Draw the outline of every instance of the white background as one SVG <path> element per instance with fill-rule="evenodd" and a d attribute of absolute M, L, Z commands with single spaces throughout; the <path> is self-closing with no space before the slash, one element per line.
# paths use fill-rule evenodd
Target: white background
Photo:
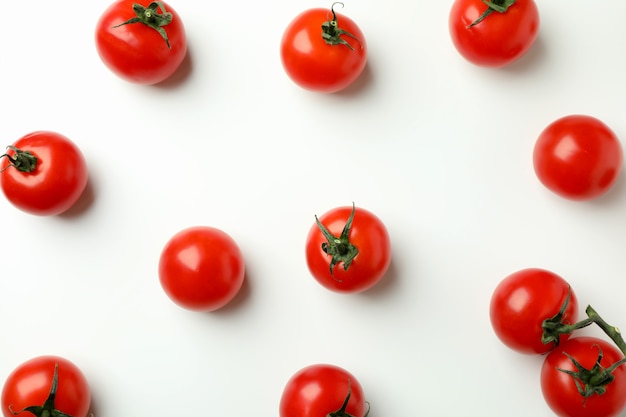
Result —
<path fill-rule="evenodd" d="M 538 3 L 542 24 L 537 42 L 525 57 L 505 70 L 482 69 L 463 60 L 449 41 L 447 22 L 451 1 L 348 1 L 341 11 L 359 24 L 368 41 L 369 59 L 365 73 L 350 90 L 334 95 L 313 94 L 294 85 L 282 70 L 278 50 L 282 32 L 291 19 L 306 8 L 331 6 L 303 0 L 170 1 L 185 22 L 190 53 L 180 72 L 162 86 L 136 86 L 118 79 L 99 62 L 92 33 L 109 0 L 45 2 L 3 1 L 0 31 L 1 137 L 7 145 L 33 130 L 55 130 L 71 138 L 82 150 L 89 164 L 90 186 L 76 208 L 59 217 L 33 217 L 0 200 L 2 219 L 0 295 L 0 379 L 33 355 L 56 354 L 69 358 L 85 372 L 93 392 L 93 411 L 96 416 L 195 415 L 277 416 L 280 393 L 290 376 L 304 366 L 320 362 L 336 363 L 353 373 L 362 384 L 372 409 L 370 416 L 551 416 L 538 388 L 541 359 L 511 352 L 494 337 L 487 314 L 491 293 L 500 280 L 517 269 L 542 266 L 568 279 L 584 307 L 590 302 L 609 322 L 626 327 L 624 235 L 626 231 L 626 190 L 623 173 L 610 193 L 594 202 L 569 202 L 547 191 L 533 175 L 532 146 L 541 129 L 557 118 L 574 113 L 595 115 L 625 139 L 626 1 L 551 0 Z M 362 295 L 331 294 L 310 277 L 304 259 L 304 240 L 316 214 L 353 202 L 377 214 L 388 226 L 393 246 L 392 270 L 378 286 Z M 247 268 L 246 285 L 232 304 L 216 313 L 202 314 L 182 310 L 167 298 L 158 284 L 157 265 L 162 246 L 178 230 L 203 223 L 229 232 L 243 251 Z"/>

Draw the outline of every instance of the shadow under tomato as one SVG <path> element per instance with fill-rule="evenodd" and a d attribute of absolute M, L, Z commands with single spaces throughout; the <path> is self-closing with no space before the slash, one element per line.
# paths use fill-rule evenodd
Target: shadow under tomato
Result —
<path fill-rule="evenodd" d="M 547 53 L 547 49 L 544 41 L 539 33 L 534 43 L 524 55 L 515 61 L 501 69 L 506 72 L 525 73 L 541 64 L 546 62 L 545 58 Z"/>
<path fill-rule="evenodd" d="M 362 72 L 356 80 L 346 88 L 335 93 L 331 93 L 332 96 L 342 97 L 349 98 L 353 98 L 361 94 L 371 85 L 373 77 L 369 63 L 367 63 Z"/>
<path fill-rule="evenodd" d="M 89 178 L 83 192 L 75 204 L 71 208 L 64 212 L 59 214 L 58 217 L 64 219 L 73 219 L 81 216 L 91 208 L 95 200 L 95 194 L 91 178 Z"/>
<path fill-rule="evenodd" d="M 610 189 L 604 194 L 594 199 L 589 201 L 589 203 L 595 206 L 612 206 L 616 204 L 619 200 L 623 200 L 625 196 L 626 192 L 626 184 L 623 171 L 618 175 Z"/>
<path fill-rule="evenodd" d="M 379 298 L 384 297 L 394 290 L 395 285 L 397 284 L 398 278 L 398 273 L 393 258 L 392 258 L 391 262 L 387 271 L 380 281 L 372 287 L 358 294 L 368 297 Z"/>
<path fill-rule="evenodd" d="M 251 296 L 251 288 L 249 280 L 249 275 L 248 271 L 246 271 L 242 285 L 240 289 L 233 299 L 229 303 L 217 310 L 205 313 L 211 315 L 223 315 L 234 314 L 234 312 L 240 310 L 242 307 Z"/>
<path fill-rule="evenodd" d="M 189 78 L 192 72 L 193 63 L 191 51 L 189 47 L 184 58 L 180 65 L 174 73 L 170 77 L 163 81 L 154 85 L 154 87 L 165 89 L 175 89 L 186 82 Z"/>
<path fill-rule="evenodd" d="M 101 414 L 99 412 L 97 399 L 94 399 L 94 394 L 92 390 L 91 395 L 91 402 L 89 412 L 86 417 L 93 417 L 98 416 Z"/>

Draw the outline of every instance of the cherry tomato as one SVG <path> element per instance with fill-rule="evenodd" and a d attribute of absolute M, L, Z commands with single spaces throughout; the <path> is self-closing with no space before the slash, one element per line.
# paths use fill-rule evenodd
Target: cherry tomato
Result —
<path fill-rule="evenodd" d="M 20 365 L 8 376 L 2 389 L 1 402 L 3 417 L 13 417 L 23 411 L 28 415 L 34 415 L 38 417 L 49 416 L 87 417 L 89 411 L 91 399 L 90 390 L 86 378 L 77 366 L 65 358 L 54 356 L 41 356 L 29 360 Z"/>
<path fill-rule="evenodd" d="M 305 11 L 296 17 L 288 26 L 283 35 L 280 48 L 282 64 L 288 76 L 298 85 L 309 90 L 326 93 L 331 93 L 339 91 L 347 87 L 355 81 L 362 72 L 365 67 L 367 59 L 367 50 L 365 38 L 359 27 L 353 20 L 334 11 L 335 2 L 330 10 L 321 8 L 311 9 Z"/>
<path fill-rule="evenodd" d="M 344 369 L 334 365 L 324 364 L 318 364 L 305 367 L 292 376 L 286 385 L 282 394 L 279 407 L 279 417 L 325 417 L 329 416 L 346 417 L 366 417 L 369 412 L 369 406 L 365 401 L 362 387 L 356 378 L 350 373 Z"/>
<path fill-rule="evenodd" d="M 564 279 L 552 272 L 536 268 L 528 268 L 516 272 L 503 279 L 496 288 L 493 293 L 490 304 L 490 318 L 493 329 L 499 339 L 508 347 L 521 353 L 530 354 L 542 354 L 554 349 L 557 341 L 561 343 L 569 338 L 569 334 L 558 334 L 547 343 L 542 342 L 544 331 L 542 325 L 544 320 L 554 318 L 566 303 L 565 310 L 557 323 L 570 324 L 576 323 L 578 314 L 578 303 L 576 295 Z"/>
<path fill-rule="evenodd" d="M 354 293 L 367 290 L 381 280 L 388 269 L 391 261 L 391 247 L 389 235 L 383 222 L 372 213 L 362 208 L 353 207 L 337 207 L 322 215 L 310 229 L 306 242 L 306 259 L 309 270 L 315 279 L 323 286 L 333 291 L 347 293 Z"/>
<path fill-rule="evenodd" d="M 594 117 L 583 115 L 571 115 L 560 118 L 549 125 L 542 131 L 535 144 L 533 155 L 534 170 L 539 180 L 550 190 L 563 197 L 573 200 L 589 200 L 605 194 L 612 186 L 621 170 L 623 159 L 622 148 L 618 139 L 611 129 L 602 122 Z"/>
<path fill-rule="evenodd" d="M 8 147 L 0 166 L 0 185 L 5 196 L 14 206 L 28 213 L 38 215 L 57 215 L 71 208 L 77 201 L 85 189 L 88 179 L 87 165 L 81 152 L 77 146 L 66 137 L 58 133 L 47 131 L 37 131 L 24 136 Z"/>
<path fill-rule="evenodd" d="M 177 304 L 189 310 L 202 311 L 214 311 L 224 306 L 233 299 L 240 289 L 243 283 L 245 272 L 245 267 L 241 251 L 233 239 L 227 234 L 219 229 L 203 226 L 198 226 L 182 230 L 170 239 L 165 246 L 160 256 L 159 269 L 160 282 L 167 295 Z"/>
<path fill-rule="evenodd" d="M 539 13 L 534 0 L 454 0 L 449 16 L 449 29 L 452 41 L 457 50 L 465 59 L 474 64 L 487 67 L 500 67 L 510 64 L 525 54 L 533 44 L 537 36 L 539 28 Z"/>
<path fill-rule="evenodd" d="M 130 82 L 141 84 L 157 84 L 167 79 L 178 69 L 187 52 L 187 42 L 183 23 L 178 13 L 165 2 L 157 1 L 146 5 L 137 3 L 137 0 L 117 0 L 107 8 L 98 21 L 95 32 L 95 40 L 98 53 L 104 64 L 116 75 Z"/>
<path fill-rule="evenodd" d="M 611 371 L 610 367 L 625 357 L 612 343 L 596 337 L 574 337 L 565 342 L 558 348 L 549 353 L 545 359 L 541 371 L 541 389 L 545 400 L 556 415 L 563 417 L 614 417 L 620 415 L 626 404 L 626 366 L 622 364 Z M 600 384 L 599 391 L 606 390 L 602 395 L 585 382 L 585 372 L 582 368 L 596 374 L 596 378 L 603 380 L 612 375 L 614 379 L 604 385 Z M 576 361 L 581 368 L 578 368 L 572 359 Z M 570 374 L 572 372 L 579 374 L 578 376 Z"/>

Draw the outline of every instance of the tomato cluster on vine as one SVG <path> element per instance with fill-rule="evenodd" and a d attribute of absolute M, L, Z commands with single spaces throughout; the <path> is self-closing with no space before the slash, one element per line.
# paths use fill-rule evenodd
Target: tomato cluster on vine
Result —
<path fill-rule="evenodd" d="M 541 389 L 546 403 L 559 417 L 616 417 L 626 406 L 626 344 L 618 328 L 609 324 L 590 306 L 585 310 L 587 317 L 579 321 L 578 314 L 578 298 L 568 282 L 560 276 L 548 270 L 536 268 L 528 268 L 513 273 L 503 279 L 494 290 L 490 304 L 490 319 L 495 334 L 507 347 L 524 354 L 545 354 L 540 376 Z M 598 325 L 607 336 L 609 340 L 596 337 L 574 335 L 575 331 L 594 324 Z"/>

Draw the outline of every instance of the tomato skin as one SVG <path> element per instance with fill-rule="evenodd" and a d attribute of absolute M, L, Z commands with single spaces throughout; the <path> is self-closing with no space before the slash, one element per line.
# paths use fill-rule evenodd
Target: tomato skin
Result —
<path fill-rule="evenodd" d="M 363 390 L 358 380 L 350 373 L 344 369 L 334 365 L 326 364 L 316 364 L 305 367 L 291 377 L 284 388 L 280 401 L 279 412 L 279 417 L 327 417 L 330 413 L 340 410 L 349 391 L 351 395 L 346 409 L 346 413 L 355 417 L 364 417 L 369 409 L 365 403 Z"/>
<path fill-rule="evenodd" d="M 530 268 L 520 270 L 508 276 L 501 281 L 493 292 L 490 304 L 490 320 L 495 333 L 502 343 L 511 349 L 524 354 L 542 354 L 554 349 L 554 343 L 544 344 L 541 339 L 543 333 L 542 322 L 546 319 L 552 318 L 559 312 L 567 297 L 570 290 L 570 299 L 562 321 L 567 324 L 574 324 L 578 318 L 578 301 L 576 295 L 565 280 L 553 272 L 537 268 Z M 559 340 L 561 344 L 568 339 L 570 335 L 560 335 Z"/>
<path fill-rule="evenodd" d="M 242 254 L 235 241 L 226 233 L 218 229 L 205 226 L 197 226 L 185 229 L 179 232 L 168 241 L 161 254 L 159 264 L 159 277 L 161 285 L 166 293 L 175 303 L 184 308 L 195 311 L 214 311 L 224 306 L 233 299 L 240 289 L 243 283 L 245 272 L 245 267 Z"/>
<path fill-rule="evenodd" d="M 37 164 L 33 172 L 22 172 L 13 167 L 8 166 L 10 161 L 5 157 L 0 164 L 0 170 L 4 170 L 0 175 L 0 186 L 5 196 L 14 206 L 27 213 L 44 216 L 61 214 L 71 208 L 81 196 L 87 184 L 88 178 L 88 169 L 83 155 L 78 147 L 68 138 L 58 133 L 49 131 L 38 131 L 25 135 L 12 145 L 22 151 L 29 151 L 37 157 Z M 7 155 L 15 155 L 15 150 L 7 149 Z"/>
<path fill-rule="evenodd" d="M 455 0 L 450 11 L 448 24 L 452 42 L 459 53 L 467 60 L 475 65 L 494 68 L 502 67 L 511 63 L 523 56 L 532 46 L 538 34 L 540 20 L 537 6 L 533 0 L 518 0 L 503 13 L 494 11 L 478 24 L 468 27 L 486 11 L 487 5 L 481 0 Z"/>
<path fill-rule="evenodd" d="M 620 142 L 612 130 L 601 121 L 593 117 L 585 115 L 569 115 L 556 120 L 546 127 L 539 136 L 536 142 L 533 153 L 533 163 L 535 172 L 539 180 L 549 189 L 558 195 L 571 200 L 588 200 L 596 198 L 604 194 L 611 188 L 620 172 L 623 162 L 623 152 Z"/>
<path fill-rule="evenodd" d="M 126 81 L 138 84 L 150 85 L 159 83 L 169 78 L 178 68 L 186 56 L 187 50 L 187 42 L 184 26 L 179 14 L 166 3 L 162 1 L 166 11 L 172 14 L 172 21 L 163 27 L 167 34 L 171 49 L 157 31 L 141 23 L 126 24 L 122 26 L 114 27 L 136 16 L 133 10 L 133 5 L 137 0 L 117 0 L 108 7 L 101 16 L 96 25 L 95 34 L 96 49 L 103 63 L 115 74 Z"/>
<path fill-rule="evenodd" d="M 86 417 L 89 411 L 91 400 L 90 388 L 84 375 L 76 365 L 67 359 L 56 356 L 39 356 L 31 359 L 18 366 L 7 378 L 3 387 L 0 401 L 4 417 L 14 417 L 9 408 L 16 412 L 30 406 L 42 406 L 50 393 L 55 367 L 58 363 L 58 385 L 54 404 L 56 409 L 74 417 Z M 28 412 L 23 415 L 33 415 Z"/>
<path fill-rule="evenodd" d="M 620 414 L 626 404 L 626 368 L 623 364 L 613 371 L 614 380 L 606 386 L 606 392 L 602 395 L 595 394 L 587 398 L 583 405 L 584 397 L 579 393 L 573 377 L 556 368 L 577 371 L 571 360 L 562 352 L 568 353 L 587 369 L 592 369 L 597 360 L 599 352 L 598 347 L 602 349 L 603 355 L 601 365 L 606 368 L 623 358 L 623 354 L 612 344 L 605 340 L 593 337 L 574 337 L 563 343 L 559 348 L 554 350 L 547 355 L 541 368 L 541 387 L 544 398 L 555 414 L 562 417 L 614 417 Z"/>
<path fill-rule="evenodd" d="M 322 250 L 322 244 L 327 241 L 317 224 L 313 224 L 306 239 L 305 250 L 307 265 L 311 274 L 321 285 L 330 290 L 342 293 L 357 293 L 367 290 L 379 282 L 387 271 L 391 262 L 391 244 L 389 234 L 382 220 L 368 210 L 357 207 L 349 236 L 350 242 L 358 248 L 359 252 L 350 265 L 348 269 L 344 270 L 343 262 L 335 265 L 332 276 L 330 270 L 331 257 Z M 332 209 L 319 217 L 319 221 L 335 236 L 341 235 L 343 229 L 354 207 L 346 206 Z"/>
<path fill-rule="evenodd" d="M 345 45 L 328 45 L 322 37 L 322 24 L 333 18 L 330 9 L 317 8 L 304 11 L 292 20 L 284 32 L 281 42 L 280 49 L 281 62 L 286 73 L 296 84 L 305 89 L 323 93 L 333 93 L 344 89 L 354 82 L 364 70 L 367 60 L 367 48 L 365 38 L 361 30 L 355 22 L 346 16 L 336 13 L 339 28 L 350 33 L 356 37 L 358 41 L 346 35 L 340 36 L 355 48 L 352 50 Z"/>

